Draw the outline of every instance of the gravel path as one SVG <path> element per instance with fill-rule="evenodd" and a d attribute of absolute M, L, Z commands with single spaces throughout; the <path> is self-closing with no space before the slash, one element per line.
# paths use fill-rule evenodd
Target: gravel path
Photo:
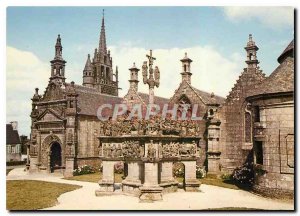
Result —
<path fill-rule="evenodd" d="M 212 208 L 235 207 L 242 207 L 271 210 L 293 210 L 294 206 L 292 202 L 274 200 L 258 196 L 248 192 L 240 190 L 236 190 L 203 184 L 200 186 L 201 192 L 187 192 L 180 190 L 175 193 L 163 194 L 163 201 L 160 201 L 152 203 L 140 203 L 138 198 L 124 195 L 116 195 L 100 197 L 95 197 L 95 192 L 98 188 L 98 184 L 94 183 L 66 180 L 62 179 L 62 175 L 48 174 L 50 175 L 32 174 L 30 175 L 21 168 L 16 168 L 9 173 L 6 180 L 20 180 L 24 179 L 39 180 L 53 182 L 73 184 L 83 186 L 80 189 L 62 194 L 58 199 L 59 204 L 44 210 L 198 210 Z"/>

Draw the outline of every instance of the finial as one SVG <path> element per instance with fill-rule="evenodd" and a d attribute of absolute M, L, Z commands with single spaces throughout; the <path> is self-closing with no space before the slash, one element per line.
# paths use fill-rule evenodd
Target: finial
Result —
<path fill-rule="evenodd" d="M 252 34 L 249 34 L 249 41 L 252 41 Z"/>
<path fill-rule="evenodd" d="M 88 59 L 90 59 L 90 54 L 88 54 Z"/>
<path fill-rule="evenodd" d="M 103 18 L 104 16 L 104 8 L 102 12 L 103 14 Z"/>
<path fill-rule="evenodd" d="M 135 65 L 135 61 L 133 64 L 133 67 L 137 67 Z"/>
<path fill-rule="evenodd" d="M 38 95 L 39 88 L 35 88 L 35 94 Z"/>
<path fill-rule="evenodd" d="M 72 88 L 73 87 L 74 87 L 75 82 L 73 80 L 71 83 Z"/>
<path fill-rule="evenodd" d="M 215 94 L 214 96 L 214 92 L 211 93 L 211 98 L 214 98 Z"/>
<path fill-rule="evenodd" d="M 187 57 L 187 52 L 185 52 L 185 57 Z"/>

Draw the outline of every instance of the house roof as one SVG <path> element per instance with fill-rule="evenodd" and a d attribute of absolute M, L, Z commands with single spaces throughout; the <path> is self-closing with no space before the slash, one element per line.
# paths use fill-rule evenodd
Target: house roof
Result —
<path fill-rule="evenodd" d="M 89 87 L 87 87 L 79 85 L 74 85 L 75 87 L 76 92 L 78 95 L 78 102 L 77 100 L 78 106 L 78 113 L 84 115 L 96 116 L 98 108 L 103 104 L 112 104 L 112 105 L 116 104 L 120 104 L 122 100 L 122 98 L 116 96 L 108 95 L 100 93 L 97 89 Z M 108 110 L 110 109 L 106 109 L 104 110 Z M 69 85 L 71 84 L 66 84 Z"/>
<path fill-rule="evenodd" d="M 250 96 L 265 94 L 279 93 L 286 92 L 294 91 L 294 58 L 288 53 L 293 52 L 293 50 L 294 42 L 292 41 L 278 58 L 278 61 L 280 61 L 280 65 L 272 72 L 270 76 L 265 79 L 259 86 L 250 93 Z"/>
<path fill-rule="evenodd" d="M 13 130 L 13 128 L 11 124 L 6 124 L 6 144 L 20 144 L 21 142 L 20 143 L 20 138 L 18 132 L 18 130 Z"/>
<path fill-rule="evenodd" d="M 196 92 L 203 100 L 205 104 L 209 104 L 211 101 L 211 93 L 206 92 L 198 89 L 194 87 L 192 87 Z M 217 95 L 214 95 L 215 101 L 216 103 L 221 104 L 224 102 L 225 98 L 222 97 Z"/>
<path fill-rule="evenodd" d="M 162 105 L 167 104 L 169 103 L 169 99 L 167 98 L 160 97 L 158 96 L 154 96 L 154 103 L 160 106 L 164 106 Z M 149 99 L 149 95 L 145 93 L 138 92 L 138 94 L 142 99 L 145 103 L 146 104 L 148 104 Z"/>
<path fill-rule="evenodd" d="M 279 59 L 277 59 L 280 64 L 287 56 L 292 55 L 293 57 L 294 45 L 294 39 L 293 39 L 281 54 L 278 58 Z"/>

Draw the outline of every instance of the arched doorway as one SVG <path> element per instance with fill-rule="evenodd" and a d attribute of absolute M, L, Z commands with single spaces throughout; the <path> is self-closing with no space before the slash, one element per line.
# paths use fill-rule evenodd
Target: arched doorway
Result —
<path fill-rule="evenodd" d="M 61 147 L 59 143 L 55 142 L 51 145 L 50 152 L 51 152 L 50 157 L 50 168 L 51 172 L 53 172 L 58 169 L 61 169 L 62 163 L 61 151 Z"/>

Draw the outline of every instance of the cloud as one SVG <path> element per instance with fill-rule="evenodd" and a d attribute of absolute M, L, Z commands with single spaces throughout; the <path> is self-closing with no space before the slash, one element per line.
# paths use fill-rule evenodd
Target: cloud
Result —
<path fill-rule="evenodd" d="M 273 29 L 278 28 L 292 27 L 294 24 L 294 8 L 292 7 L 224 7 L 223 9 L 226 16 L 231 20 L 235 22 L 244 21 L 248 21 L 253 19 L 257 20 L 263 24 Z"/>
<path fill-rule="evenodd" d="M 155 95 L 170 98 L 178 87 L 181 81 L 181 77 L 180 73 L 182 68 L 180 60 L 184 57 L 184 53 L 187 52 L 189 57 L 193 60 L 191 65 L 192 79 L 192 85 L 198 89 L 217 94 L 225 97 L 235 82 L 242 70 L 241 54 L 234 53 L 229 56 L 222 56 L 215 48 L 208 46 L 198 46 L 184 49 L 175 48 L 169 49 L 161 49 L 153 50 L 153 54 L 157 60 L 153 63 L 160 68 L 161 76 L 161 80 L 160 87 L 155 89 Z M 34 88 L 38 86 L 41 95 L 44 91 L 48 82 L 50 74 L 50 64 L 47 62 L 42 62 L 37 56 L 32 53 L 11 47 L 7 47 L 7 98 L 6 102 L 7 116 L 7 122 L 12 121 L 18 121 L 21 134 L 29 135 L 30 131 L 30 125 L 31 99 L 34 93 Z M 129 77 L 129 69 L 135 61 L 137 67 L 141 69 L 143 61 L 147 60 L 146 55 L 150 51 L 143 48 L 137 47 L 132 47 L 128 44 L 109 47 L 113 60 L 114 68 L 117 64 L 119 68 L 119 80 L 121 89 L 120 96 L 124 96 L 127 92 L 129 85 L 128 81 Z M 66 67 L 67 82 L 74 80 L 78 83 L 82 83 L 82 72 L 84 65 L 80 65 L 76 62 L 69 61 Z M 142 79 L 141 70 L 139 76 L 139 92 L 148 93 L 148 86 L 143 84 Z"/>
<path fill-rule="evenodd" d="M 7 49 L 6 88 L 6 104 L 7 122 L 12 121 L 18 121 L 20 130 L 19 133 L 29 135 L 30 125 L 31 99 L 34 93 L 34 88 L 39 86 L 41 94 L 46 87 L 49 77 L 50 71 L 50 67 L 48 63 L 45 63 L 38 59 L 33 53 L 25 51 L 20 50 L 13 47 L 8 46 Z"/>
<path fill-rule="evenodd" d="M 238 77 L 242 69 L 239 53 L 234 53 L 230 56 L 226 57 L 222 56 L 219 52 L 212 47 L 206 46 L 203 47 L 200 46 L 183 49 L 174 48 L 170 49 L 157 49 L 152 51 L 157 60 L 153 63 L 159 67 L 161 76 L 160 82 L 160 87 L 155 89 L 155 94 L 159 96 L 170 98 L 179 85 L 181 78 L 182 66 L 180 60 L 184 57 L 184 53 L 187 52 L 189 57 L 194 61 L 191 63 L 192 81 L 192 85 L 198 89 L 217 94 L 222 96 L 226 96 Z M 118 64 L 120 87 L 122 87 L 121 95 L 125 95 L 129 86 L 128 80 L 129 78 L 129 69 L 135 61 L 137 68 L 141 69 L 143 61 L 147 60 L 146 55 L 149 51 L 142 48 L 132 47 L 121 47 L 111 46 L 109 48 L 113 57 L 114 65 Z M 140 70 L 139 77 L 139 91 L 146 93 L 148 93 L 148 86 L 142 83 L 142 76 Z"/>

